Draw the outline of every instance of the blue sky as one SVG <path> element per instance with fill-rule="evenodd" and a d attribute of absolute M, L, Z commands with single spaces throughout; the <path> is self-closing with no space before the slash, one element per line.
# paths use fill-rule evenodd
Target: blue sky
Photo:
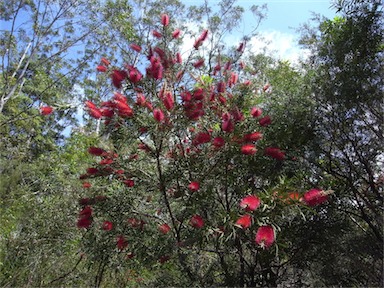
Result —
<path fill-rule="evenodd" d="M 301 24 L 308 22 L 312 17 L 314 12 L 328 18 L 333 18 L 336 12 L 331 8 L 332 0 L 238 0 L 236 3 L 246 9 L 243 26 L 238 29 L 239 34 L 230 35 L 227 41 L 230 43 L 239 43 L 241 36 L 240 34 L 250 32 L 246 30 L 251 28 L 253 22 L 254 24 L 254 19 L 249 9 L 252 5 L 260 5 L 267 4 L 268 9 L 266 17 L 260 25 L 257 31 L 260 33 L 260 37 L 251 41 L 250 45 L 253 50 L 250 52 L 261 52 L 265 48 L 269 51 L 269 54 L 278 58 L 291 61 L 292 63 L 296 62 L 307 54 L 298 47 L 297 43 L 299 36 L 295 29 L 299 28 Z M 185 5 L 196 5 L 203 4 L 205 0 L 181 0 Z M 209 0 L 208 2 L 212 7 L 220 0 Z"/>

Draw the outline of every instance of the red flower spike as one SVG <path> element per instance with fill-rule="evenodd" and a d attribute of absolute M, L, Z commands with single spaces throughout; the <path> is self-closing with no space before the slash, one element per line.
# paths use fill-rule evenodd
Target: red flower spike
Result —
<path fill-rule="evenodd" d="M 89 228 L 92 222 L 92 219 L 90 218 L 81 218 L 79 219 L 78 219 L 77 223 L 77 227 L 80 228 Z"/>
<path fill-rule="evenodd" d="M 95 156 L 100 156 L 107 151 L 104 150 L 104 149 L 96 147 L 89 147 L 88 149 L 88 153 Z"/>
<path fill-rule="evenodd" d="M 255 242 L 263 248 L 267 248 L 266 249 L 272 246 L 272 245 L 275 241 L 275 233 L 273 227 L 269 225 L 260 226 L 256 234 L 255 241 Z"/>
<path fill-rule="evenodd" d="M 87 100 L 86 102 L 85 100 L 85 106 L 90 109 L 97 109 L 96 105 L 91 101 Z"/>
<path fill-rule="evenodd" d="M 260 126 L 264 127 L 270 125 L 272 122 L 270 116 L 269 117 L 268 115 L 264 117 L 259 120 L 259 122 Z"/>
<path fill-rule="evenodd" d="M 96 168 L 90 167 L 91 168 L 87 168 L 86 172 L 88 173 L 86 174 L 94 175 L 98 173 L 100 171 Z"/>
<path fill-rule="evenodd" d="M 88 112 L 90 116 L 96 119 L 100 119 L 102 116 L 101 110 L 97 108 L 92 108 L 91 110 L 90 108 Z"/>
<path fill-rule="evenodd" d="M 107 71 L 107 67 L 106 67 L 102 65 L 98 65 L 96 68 L 97 71 L 100 72 L 106 72 Z"/>
<path fill-rule="evenodd" d="M 192 192 L 195 192 L 199 190 L 200 186 L 199 182 L 194 181 L 192 182 L 188 185 L 188 189 Z"/>
<path fill-rule="evenodd" d="M 203 227 L 204 225 L 204 221 L 202 217 L 200 215 L 196 214 L 192 216 L 189 222 L 192 227 L 199 229 Z"/>
<path fill-rule="evenodd" d="M 224 81 L 223 83 L 222 81 L 218 83 L 217 86 L 217 92 L 220 93 L 224 93 L 226 89 L 226 85 Z"/>
<path fill-rule="evenodd" d="M 130 48 L 139 53 L 140 53 L 142 49 L 139 45 L 132 43 L 131 45 L 130 43 Z"/>
<path fill-rule="evenodd" d="M 101 63 L 105 65 L 105 66 L 109 66 L 110 65 L 110 61 L 103 57 L 101 59 Z"/>
<path fill-rule="evenodd" d="M 251 133 L 244 135 L 244 142 L 255 142 L 261 139 L 262 139 L 263 136 L 262 133 L 258 132 L 255 132 Z"/>
<path fill-rule="evenodd" d="M 124 249 L 128 246 L 128 242 L 127 241 L 123 235 L 119 235 L 117 238 L 117 247 L 119 250 L 123 250 Z"/>
<path fill-rule="evenodd" d="M 312 189 L 304 193 L 303 199 L 306 204 L 311 207 L 313 207 L 321 204 L 327 201 L 328 200 L 328 196 L 325 192 L 325 191 L 318 189 Z"/>
<path fill-rule="evenodd" d="M 156 107 L 153 111 L 153 114 L 156 121 L 160 123 L 164 121 L 165 117 L 163 111 L 161 109 L 157 108 Z"/>
<path fill-rule="evenodd" d="M 133 187 L 134 185 L 134 180 L 130 179 L 125 179 L 127 180 L 123 180 L 123 183 L 128 187 Z"/>
<path fill-rule="evenodd" d="M 107 231 L 111 231 L 113 228 L 113 223 L 109 221 L 104 221 L 102 227 L 103 230 Z"/>
<path fill-rule="evenodd" d="M 172 33 L 172 37 L 175 39 L 179 38 L 181 34 L 181 30 L 179 29 L 176 30 Z"/>
<path fill-rule="evenodd" d="M 211 135 L 209 133 L 203 132 L 199 132 L 194 138 L 192 141 L 192 144 L 196 146 L 202 144 L 207 143 L 211 141 Z"/>
<path fill-rule="evenodd" d="M 245 45 L 242 41 L 242 44 L 241 42 L 237 49 L 237 52 L 241 52 L 239 53 L 244 52 Z"/>
<path fill-rule="evenodd" d="M 216 147 L 217 148 L 219 148 L 225 145 L 225 140 L 221 137 L 215 137 L 213 140 L 212 145 Z"/>
<path fill-rule="evenodd" d="M 117 88 L 121 88 L 122 86 L 122 82 L 128 77 L 128 73 L 126 71 L 122 70 L 113 70 L 112 75 L 111 73 L 112 81 L 113 85 Z"/>
<path fill-rule="evenodd" d="M 202 67 L 204 64 L 204 59 L 202 58 L 200 59 L 194 63 L 193 64 L 194 68 L 197 68 L 195 69 Z"/>
<path fill-rule="evenodd" d="M 42 106 L 44 107 L 40 107 L 40 113 L 45 116 L 48 115 L 49 115 L 53 112 L 53 108 L 49 106 Z"/>
<path fill-rule="evenodd" d="M 167 92 L 163 100 L 163 103 L 165 107 L 168 111 L 171 111 L 174 107 L 174 100 L 173 96 L 171 92 Z"/>
<path fill-rule="evenodd" d="M 240 202 L 239 206 L 249 212 L 254 211 L 259 207 L 261 203 L 260 199 L 256 196 L 252 195 L 245 196 Z"/>
<path fill-rule="evenodd" d="M 160 225 L 158 229 L 159 229 L 159 231 L 163 234 L 167 234 L 171 229 L 171 227 L 166 223 L 161 225 Z"/>
<path fill-rule="evenodd" d="M 178 53 L 180 52 L 176 53 L 176 63 L 181 64 L 182 64 L 182 58 L 180 53 Z"/>
<path fill-rule="evenodd" d="M 159 32 L 155 30 L 153 30 L 152 33 L 153 36 L 157 38 L 161 38 L 162 36 L 163 35 Z"/>
<path fill-rule="evenodd" d="M 241 147 L 241 153 L 245 155 L 254 155 L 257 151 L 256 147 L 254 146 L 256 145 L 250 144 L 246 144 Z"/>
<path fill-rule="evenodd" d="M 252 107 L 251 109 L 251 113 L 252 117 L 257 118 L 261 116 L 262 114 L 262 109 L 258 107 Z"/>
<path fill-rule="evenodd" d="M 281 161 L 285 159 L 285 153 L 278 148 L 270 147 L 266 147 L 264 153 L 267 155 L 273 158 Z"/>
<path fill-rule="evenodd" d="M 205 41 L 208 35 L 208 30 L 204 30 L 201 35 L 200 34 L 199 40 L 204 41 Z"/>
<path fill-rule="evenodd" d="M 80 216 L 83 218 L 90 218 L 92 215 L 93 211 L 91 207 L 92 206 L 88 206 L 84 207 L 79 213 L 79 217 Z"/>
<path fill-rule="evenodd" d="M 241 227 L 242 229 L 246 229 L 250 227 L 251 226 L 252 218 L 249 214 L 246 214 L 241 217 L 236 221 L 236 225 Z"/>
<path fill-rule="evenodd" d="M 85 182 L 82 184 L 83 188 L 90 188 L 92 186 L 91 183 L 87 182 Z"/>
<path fill-rule="evenodd" d="M 161 22 L 163 26 L 168 26 L 169 24 L 169 16 L 167 14 L 163 14 L 161 17 Z"/>

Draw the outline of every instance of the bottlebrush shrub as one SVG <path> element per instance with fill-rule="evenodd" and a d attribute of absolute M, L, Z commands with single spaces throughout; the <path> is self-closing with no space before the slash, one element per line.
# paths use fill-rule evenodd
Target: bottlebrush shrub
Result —
<path fill-rule="evenodd" d="M 214 67 L 207 72 L 206 67 L 194 64 L 208 56 L 199 52 L 211 35 L 208 30 L 203 30 L 194 43 L 187 61 L 182 61 L 178 48 L 183 32 L 174 27 L 168 15 L 161 14 L 157 32 L 148 45 L 132 43 L 132 51 L 140 64 L 136 67 L 129 63 L 122 67 L 108 67 L 108 72 L 99 69 L 100 73 L 110 73 L 110 82 L 115 89 L 110 98 L 98 103 L 88 101 L 84 104 L 91 117 L 101 119 L 104 131 L 109 137 L 101 147 L 90 147 L 88 151 L 95 161 L 80 177 L 84 187 L 84 198 L 80 200 L 77 225 L 84 233 L 84 251 L 93 262 L 101 262 L 108 266 L 115 263 L 116 267 L 142 265 L 149 268 L 171 263 L 193 283 L 202 277 L 219 285 L 241 286 L 254 284 L 256 275 L 265 283 L 269 278 L 255 267 L 269 267 L 279 259 L 274 248 L 280 245 L 279 231 L 286 228 L 286 214 L 299 213 L 303 208 L 326 202 L 326 193 L 310 192 L 309 196 L 297 195 L 271 183 L 267 177 L 255 174 L 255 168 L 270 160 L 283 166 L 289 152 L 275 146 L 269 147 L 262 134 L 273 123 L 267 115 L 262 115 L 258 95 L 252 91 L 261 91 L 264 83 L 258 83 L 256 79 L 250 79 L 239 60 L 245 44 L 234 52 L 235 58 L 215 56 L 205 61 Z M 265 252 L 269 257 L 254 257 Z"/>

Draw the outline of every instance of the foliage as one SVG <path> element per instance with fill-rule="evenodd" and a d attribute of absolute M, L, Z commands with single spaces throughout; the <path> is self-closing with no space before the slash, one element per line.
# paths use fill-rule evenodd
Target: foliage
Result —
<path fill-rule="evenodd" d="M 244 49 L 242 43 L 231 58 L 223 54 L 212 54 L 212 44 L 207 39 L 209 31 L 203 30 L 185 59 L 178 56 L 178 38 L 173 36 L 177 28 L 164 13 L 156 31 L 145 45 L 131 44 L 135 66 L 129 62 L 123 69 L 115 67 L 103 58 L 101 73 L 109 73 L 115 90 L 111 98 L 101 102 L 86 102 L 90 117 L 103 120 L 105 140 L 101 147 L 89 147 L 89 153 L 96 156 L 98 164 L 89 167 L 81 177 L 86 185 L 86 196 L 81 199 L 77 226 L 84 230 L 83 250 L 90 262 L 98 267 L 95 277 L 95 286 L 101 285 L 106 271 L 114 271 L 113 277 L 121 280 L 128 267 L 148 270 L 170 265 L 176 274 L 166 280 L 173 285 L 275 286 L 278 275 L 275 268 L 280 266 L 280 257 L 284 258 L 290 245 L 283 242 L 272 246 L 281 231 L 288 227 L 292 217 L 305 213 L 305 202 L 310 203 L 306 196 L 312 193 L 315 197 L 312 205 L 321 204 L 327 197 L 321 189 L 305 193 L 303 201 L 299 192 L 293 192 L 290 182 L 268 176 L 273 170 L 271 164 L 285 159 L 285 152 L 275 147 L 268 147 L 269 143 L 262 136 L 269 122 L 268 115 L 252 112 L 251 108 L 259 103 L 266 89 L 254 78 L 249 81 L 247 72 L 242 70 L 243 64 L 238 61 Z M 146 285 L 164 285 L 159 278 L 142 278 Z"/>

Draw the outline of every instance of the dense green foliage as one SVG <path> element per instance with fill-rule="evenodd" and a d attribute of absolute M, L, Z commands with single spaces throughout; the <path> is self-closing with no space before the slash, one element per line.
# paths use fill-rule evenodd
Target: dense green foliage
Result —
<path fill-rule="evenodd" d="M 206 4 L 188 7 L 176 0 L 160 1 L 18 1 L 8 0 L 0 4 L 1 20 L 7 29 L 1 31 L 0 158 L 0 287 L 31 286 L 101 286 L 132 287 L 198 286 L 297 287 L 339 286 L 383 287 L 383 88 L 383 8 L 380 1 L 348 0 L 333 3 L 339 15 L 333 19 L 318 19 L 315 26 L 301 28 L 301 44 L 311 50 L 310 57 L 297 66 L 262 55 L 250 55 L 225 44 L 225 39 L 241 22 L 244 9 L 231 0 L 225 0 L 215 7 Z M 128 82 L 120 89 L 133 107 L 139 89 L 170 117 L 172 125 L 157 122 L 146 107 L 137 107 L 134 118 L 113 118 L 117 121 L 107 125 L 84 114 L 79 107 L 85 98 L 98 104 L 109 99 L 116 89 L 111 85 L 109 72 L 96 74 L 95 69 L 103 56 L 111 62 L 109 69 L 123 69 L 126 63 L 137 66 L 143 74 L 149 59 L 129 48 L 133 42 L 146 50 L 154 44 L 173 56 L 182 49 L 184 62 L 172 65 L 164 80 L 145 80 L 136 85 Z M 167 110 L 158 94 L 164 88 L 178 97 L 183 89 L 212 91 L 228 74 L 213 75 L 218 61 L 223 65 L 230 60 L 241 81 L 251 79 L 251 85 L 235 85 L 230 89 L 234 97 L 206 111 L 197 124 L 187 119 L 179 96 L 174 109 Z M 304 192 L 311 187 L 335 190 L 327 204 L 311 208 L 305 207 L 300 201 L 286 202 L 292 191 Z M 87 151 L 93 145 L 118 154 L 108 166 L 119 172 L 103 177 L 89 177 L 85 171 L 90 167 L 105 168 L 99 162 L 109 157 L 92 157 Z M 245 212 L 239 208 L 239 201 L 248 194 L 257 195 L 262 201 L 261 209 L 249 213 L 254 218 L 248 231 L 233 224 Z M 277 238 L 271 249 L 261 249 L 254 242 L 257 226 L 273 223 Z M 246 132 L 263 131 L 255 157 L 241 154 L 239 140 Z M 221 112 L 235 108 L 244 115 L 231 136 L 221 131 Z M 225 138 L 226 146 L 219 151 L 206 144 L 191 144 L 199 131 Z M 76 227 L 80 211 L 86 206 L 78 201 L 90 201 L 93 211 L 92 225 L 86 229 Z M 206 27 L 209 31 L 209 43 L 197 49 L 181 47 L 183 37 L 195 40 Z M 272 120 L 272 125 L 262 128 L 249 113 L 251 106 L 259 106 Z M 286 153 L 284 162 L 263 155 L 265 147 L 278 147 Z M 201 229 L 192 228 L 189 222 L 194 214 L 202 215 L 206 225 Z M 253 7 L 256 28 L 264 16 L 263 7 Z M 122 250 L 116 246 L 117 235 L 124 235 L 129 242 Z M 159 25 L 161 12 L 171 15 L 169 26 Z M 200 191 L 192 193 L 187 186 L 192 180 L 200 183 Z M 53 114 L 42 115 L 38 108 L 47 105 L 54 107 Z M 192 66 L 201 56 L 206 60 L 203 68 L 196 69 Z M 173 41 L 170 33 L 179 27 L 183 36 Z M 162 234 L 158 225 L 168 223 L 172 232 Z M 114 222 L 112 231 L 102 229 L 106 220 Z M 256 36 L 255 31 L 241 38 L 244 43 Z M 164 34 L 160 40 L 152 36 L 153 29 Z M 184 78 L 175 80 L 179 68 L 184 71 Z M 140 143 L 149 145 L 151 152 L 138 148 Z M 130 186 L 122 180 L 134 180 L 134 188 Z M 81 187 L 84 182 L 92 183 L 90 188 Z M 240 70 L 241 56 L 246 66 Z"/>

